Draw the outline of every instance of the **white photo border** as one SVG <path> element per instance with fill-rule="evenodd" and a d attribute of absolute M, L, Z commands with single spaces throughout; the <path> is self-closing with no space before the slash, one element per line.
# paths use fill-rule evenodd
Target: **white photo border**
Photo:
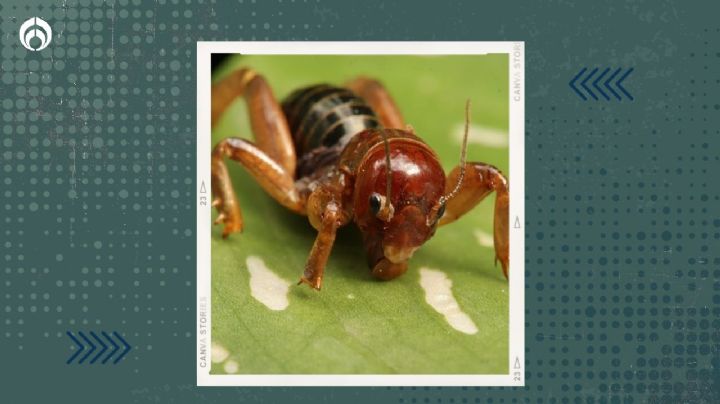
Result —
<path fill-rule="evenodd" d="M 197 386 L 517 386 L 524 386 L 525 342 L 525 264 L 525 231 L 524 227 L 525 197 L 525 161 L 524 157 L 525 111 L 524 42 L 507 42 L 197 42 L 197 227 L 197 334 Z M 513 268 L 509 275 L 509 373 L 496 375 L 467 375 L 463 374 L 423 375 L 389 374 L 368 375 L 338 374 L 286 375 L 255 374 L 235 375 L 211 375 L 211 245 L 210 167 L 211 145 L 210 105 L 211 101 L 211 53 L 231 53 L 268 55 L 458 55 L 508 54 L 509 82 L 509 170 L 512 181 L 510 189 L 510 255 Z"/>

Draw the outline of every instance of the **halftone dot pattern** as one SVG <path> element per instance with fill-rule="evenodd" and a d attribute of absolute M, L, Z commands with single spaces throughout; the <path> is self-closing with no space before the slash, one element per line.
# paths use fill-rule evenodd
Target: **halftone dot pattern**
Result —
<path fill-rule="evenodd" d="M 232 3 L 207 0 L 109 1 L 11 1 L 0 3 L 0 113 L 2 277 L 0 281 L 1 344 L 11 393 L 37 403 L 69 390 L 89 402 L 225 402 L 230 398 L 272 401 L 305 400 L 379 401 L 409 403 L 554 403 L 719 402 L 720 284 L 720 194 L 712 175 L 720 169 L 717 65 L 720 60 L 720 28 L 709 10 L 686 10 L 673 3 L 617 5 L 611 13 L 603 3 L 571 8 L 533 2 L 521 8 L 480 3 L 432 9 L 412 3 L 386 2 L 377 6 L 312 0 L 238 1 Z M 195 51 L 196 41 L 225 40 L 526 40 L 526 387 L 515 388 L 197 389 L 195 385 Z M 584 66 L 635 67 L 625 83 L 635 98 L 632 102 L 581 101 L 568 86 L 570 79 Z M 119 365 L 64 365 L 74 346 L 65 331 L 116 330 L 134 347 Z M 47 20 L 53 28 L 53 43 L 41 52 L 28 52 L 16 38 L 20 24 L 34 15 Z"/>
<path fill-rule="evenodd" d="M 194 125 L 192 110 L 195 86 L 189 49 L 181 55 L 176 47 L 153 45 L 157 34 L 154 10 L 128 11 L 128 2 L 81 2 L 56 4 L 49 7 L 14 6 L 17 15 L 36 15 L 52 22 L 54 33 L 52 46 L 41 52 L 28 52 L 18 44 L 16 35 L 3 35 L 3 99 L 4 242 L 5 256 L 4 344 L 20 350 L 39 345 L 64 347 L 56 353 L 69 356 L 74 345 L 65 334 L 66 330 L 115 330 L 134 346 L 122 365 L 142 374 L 141 360 L 153 349 L 154 338 L 193 341 L 193 302 L 172 297 L 194 294 L 194 255 L 191 249 L 175 250 L 175 243 L 195 241 L 192 223 L 179 218 L 195 216 L 191 200 L 195 173 L 193 165 L 195 134 L 186 130 Z M 3 18 L 3 32 L 15 33 L 23 18 Z"/>

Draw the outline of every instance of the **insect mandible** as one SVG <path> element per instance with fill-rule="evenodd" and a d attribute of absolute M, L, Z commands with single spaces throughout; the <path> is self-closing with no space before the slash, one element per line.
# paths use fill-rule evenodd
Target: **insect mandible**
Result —
<path fill-rule="evenodd" d="M 211 105 L 213 127 L 234 99 L 242 96 L 246 101 L 255 142 L 235 137 L 222 139 L 213 149 L 211 166 L 213 202 L 219 213 L 214 224 L 224 224 L 223 237 L 243 229 L 242 214 L 224 160 L 229 158 L 240 163 L 272 198 L 291 211 L 307 216 L 311 224 L 318 232 L 299 282 L 320 290 L 326 265 L 339 227 L 354 221 L 362 233 L 368 264 L 375 278 L 389 280 L 406 273 L 409 259 L 420 246 L 433 236 L 437 228 L 458 219 L 495 190 L 496 196 L 494 215 L 494 249 L 507 279 L 509 268 L 508 221 L 509 197 L 509 182 L 498 169 L 486 163 L 465 161 L 469 120 L 469 100 L 466 106 L 466 122 L 460 164 L 446 177 L 436 154 L 404 121 L 393 99 L 379 81 L 361 76 L 340 87 L 325 84 L 309 86 L 293 92 L 280 105 L 263 76 L 251 69 L 244 68 L 236 71 L 212 86 Z"/>

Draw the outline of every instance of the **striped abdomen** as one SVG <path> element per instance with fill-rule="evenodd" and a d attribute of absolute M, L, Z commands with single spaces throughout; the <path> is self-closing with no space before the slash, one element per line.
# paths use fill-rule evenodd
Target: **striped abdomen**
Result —
<path fill-rule="evenodd" d="M 297 177 L 301 177 L 310 174 L 316 168 L 334 162 L 345 145 L 354 135 L 365 129 L 379 127 L 380 125 L 374 112 L 366 102 L 349 90 L 328 85 L 315 85 L 295 91 L 283 101 L 282 106 L 292 134 L 298 161 Z"/>

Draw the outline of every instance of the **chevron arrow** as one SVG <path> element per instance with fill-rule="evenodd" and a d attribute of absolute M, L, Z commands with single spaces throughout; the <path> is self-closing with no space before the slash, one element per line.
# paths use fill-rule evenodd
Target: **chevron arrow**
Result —
<path fill-rule="evenodd" d="M 90 361 L 90 364 L 94 364 L 102 355 L 107 349 L 108 347 L 95 333 L 91 331 L 90 333 L 93 338 L 102 346 L 102 350 Z"/>
<path fill-rule="evenodd" d="M 596 95 L 586 86 L 587 81 L 597 72 L 598 68 L 596 68 L 591 71 L 581 83 L 581 86 L 597 101 L 598 99 Z"/>
<path fill-rule="evenodd" d="M 587 69 L 588 68 L 584 68 L 570 81 L 569 85 L 578 95 L 580 97 L 585 101 L 587 100 L 587 97 L 575 87 L 575 83 L 579 77 L 580 77 L 584 74 Z"/>
<path fill-rule="evenodd" d="M 126 340 L 122 338 L 118 332 L 113 331 L 112 335 L 104 331 L 88 331 L 89 337 L 86 333 L 79 331 L 74 334 L 70 331 L 66 331 L 66 335 L 73 341 L 77 348 L 75 352 L 66 360 L 66 364 L 71 364 L 77 359 L 77 364 L 81 364 L 86 363 L 90 365 L 97 363 L 105 364 L 114 358 L 113 364 L 119 363 L 132 348 L 132 347 Z M 119 351 L 119 355 L 115 356 Z"/>
<path fill-rule="evenodd" d="M 631 67 L 622 74 L 623 67 L 616 68 L 610 75 L 609 73 L 612 68 L 608 67 L 596 76 L 600 68 L 596 67 L 588 72 L 588 67 L 583 67 L 573 78 L 568 84 L 573 91 L 585 102 L 589 99 L 588 95 L 596 101 L 601 99 L 595 94 L 598 93 L 608 102 L 612 99 L 610 95 L 614 96 L 617 101 L 623 101 L 622 94 L 629 100 L 633 102 L 634 98 L 630 93 L 623 85 L 624 80 L 635 70 Z M 584 93 L 581 89 L 585 89 Z"/>
<path fill-rule="evenodd" d="M 597 86 L 598 82 L 605 76 L 610 69 L 611 68 L 606 68 L 593 82 L 593 87 L 608 101 L 611 99 L 605 94 L 601 88 Z"/>
<path fill-rule="evenodd" d="M 91 349 L 79 360 L 78 364 L 81 364 L 95 351 L 96 347 L 92 342 L 92 341 L 87 338 L 82 332 L 77 332 L 80 336 L 85 342 L 91 346 Z"/>
<path fill-rule="evenodd" d="M 115 342 L 106 332 L 102 331 L 101 334 L 113 345 L 114 349 L 109 353 L 105 359 L 103 359 L 101 363 L 104 364 L 118 351 L 120 347 L 115 343 Z"/>
<path fill-rule="evenodd" d="M 621 101 L 622 99 L 609 84 L 617 75 L 622 69 L 623 68 L 619 68 L 604 82 L 604 86 L 616 97 L 618 101 Z"/>
<path fill-rule="evenodd" d="M 631 100 L 635 99 L 628 93 L 624 87 L 622 87 L 622 82 L 631 74 L 634 69 L 635 68 L 631 68 L 616 82 L 616 86 Z"/>
<path fill-rule="evenodd" d="M 113 335 L 122 342 L 125 347 L 125 350 L 115 359 L 113 363 L 116 364 L 130 351 L 131 347 L 117 332 L 113 332 Z"/>
<path fill-rule="evenodd" d="M 65 332 L 74 342 L 77 345 L 78 349 L 66 362 L 66 364 L 70 364 L 84 349 L 84 347 L 80 341 L 69 331 Z"/>

